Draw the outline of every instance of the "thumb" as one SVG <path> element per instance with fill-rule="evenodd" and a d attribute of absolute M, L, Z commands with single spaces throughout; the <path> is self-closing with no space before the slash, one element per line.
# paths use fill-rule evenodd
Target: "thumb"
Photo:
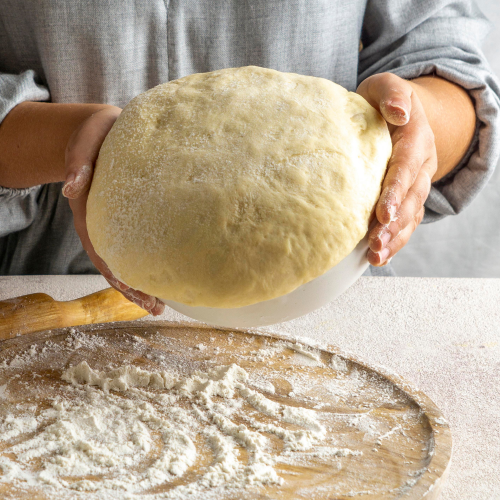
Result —
<path fill-rule="evenodd" d="M 66 176 L 66 180 L 62 190 L 64 196 L 68 198 L 77 198 L 90 189 L 93 173 L 94 165 L 99 153 L 100 148 L 106 136 L 121 112 L 120 108 L 113 106 L 108 106 L 92 115 L 82 123 L 78 129 L 73 133 L 68 142 L 65 153 Z"/>
<path fill-rule="evenodd" d="M 396 126 L 403 126 L 409 122 L 412 106 L 411 97 L 413 90 L 409 83 L 396 75 L 389 73 L 381 73 L 383 74 L 374 75 L 363 81 L 357 89 L 357 93 L 363 97 L 374 107 L 379 111 L 387 122 Z"/>

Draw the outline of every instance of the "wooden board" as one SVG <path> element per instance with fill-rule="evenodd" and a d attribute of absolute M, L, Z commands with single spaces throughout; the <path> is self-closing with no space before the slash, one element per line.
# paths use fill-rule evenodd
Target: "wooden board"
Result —
<path fill-rule="evenodd" d="M 102 370 L 129 364 L 151 371 L 158 371 L 173 368 L 188 375 L 194 370 L 208 371 L 215 366 L 236 363 L 250 374 L 249 386 L 282 405 L 305 407 L 314 411 L 328 431 L 321 448 L 332 447 L 353 452 L 319 456 L 301 452 L 285 454 L 282 439 L 264 432 L 269 442 L 269 451 L 278 458 L 274 468 L 284 481 L 282 485 L 248 486 L 240 491 L 228 490 L 219 494 L 216 498 L 255 499 L 296 499 L 334 500 L 358 498 L 374 500 L 437 498 L 442 488 L 450 462 L 452 441 L 449 427 L 439 410 L 425 394 L 410 387 L 399 377 L 371 367 L 332 348 L 320 349 L 299 345 L 287 339 L 269 335 L 159 322 L 143 322 L 85 326 L 41 332 L 0 342 L 0 423 L 7 417 L 31 412 L 35 416 L 50 406 L 51 397 L 64 397 L 66 383 L 60 379 L 62 371 L 85 360 L 92 368 Z M 23 482 L 3 482 L 0 474 L 0 497 L 17 499 L 82 498 L 102 498 L 91 492 L 78 493 L 69 489 L 46 489 L 28 486 Z M 210 447 L 200 438 L 196 443 L 198 454 L 196 462 L 182 477 L 140 493 L 147 495 L 165 493 L 180 485 L 195 482 L 213 461 Z M 25 433 L 10 441 L 0 441 L 0 456 L 15 461 L 17 457 L 8 450 L 14 444 L 31 439 L 38 431 Z M 245 412 L 255 414 L 255 409 L 245 403 L 231 418 L 236 424 L 244 423 Z M 39 457 L 27 466 L 37 472 L 48 457 Z M 273 418 L 261 414 L 257 417 L 262 423 L 275 422 Z M 239 460 L 248 460 L 249 454 L 242 447 Z M 124 498 L 124 493 L 119 491 L 111 498 Z M 296 428 L 295 424 L 279 423 L 283 427 Z M 83 478 L 70 477 L 69 482 Z M 208 498 L 208 492 L 197 498 Z M 104 476 L 91 479 L 103 480 Z"/>

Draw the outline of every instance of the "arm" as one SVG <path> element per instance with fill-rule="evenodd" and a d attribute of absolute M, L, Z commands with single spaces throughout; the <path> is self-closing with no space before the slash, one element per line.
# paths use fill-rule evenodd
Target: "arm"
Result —
<path fill-rule="evenodd" d="M 66 177 L 65 166 L 65 151 L 70 137 L 81 124 L 95 113 L 107 109 L 120 109 L 113 106 L 98 104 L 60 104 L 33 102 L 26 101 L 19 104 L 10 111 L 0 125 L 0 185 L 5 187 L 16 188 L 23 188 L 48 183 L 64 181 Z"/>
<path fill-rule="evenodd" d="M 0 125 L 0 149 L 3 153 L 0 158 L 0 185 L 5 187 L 20 188 L 28 187 L 44 183 L 65 181 L 64 155 L 66 146 L 72 133 L 88 118 L 98 111 L 115 107 L 101 104 L 58 104 L 31 102 L 24 102 L 14 107 Z M 473 105 L 467 93 L 460 87 L 438 77 L 422 77 L 409 82 L 421 101 L 435 138 L 438 157 L 438 170 L 432 180 L 437 180 L 453 169 L 466 152 L 474 134 L 475 116 Z"/>
<path fill-rule="evenodd" d="M 476 120 L 474 105 L 468 93 L 462 88 L 457 85 L 439 77 L 428 76 L 417 78 L 409 82 L 422 104 L 426 116 L 434 136 L 437 155 L 437 170 L 432 179 L 433 182 L 437 181 L 453 170 L 459 163 L 467 152 L 474 136 Z"/>
<path fill-rule="evenodd" d="M 420 0 L 417 9 L 403 9 L 399 0 L 368 0 L 362 30 L 363 47 L 359 57 L 358 91 L 379 108 L 390 125 L 394 148 L 384 189 L 391 184 L 393 193 L 383 192 L 376 211 L 378 223 L 370 232 L 368 259 L 374 265 L 382 265 L 404 246 L 419 223 L 437 221 L 448 215 L 458 214 L 467 207 L 488 181 L 494 171 L 500 152 L 500 86 L 484 58 L 480 46 L 491 26 L 472 0 Z M 406 103 L 408 115 L 401 109 L 385 109 L 392 90 Z M 391 212 L 397 219 L 389 223 Z M 409 120 L 398 121 L 398 116 Z M 472 117 L 471 104 L 475 109 Z"/>

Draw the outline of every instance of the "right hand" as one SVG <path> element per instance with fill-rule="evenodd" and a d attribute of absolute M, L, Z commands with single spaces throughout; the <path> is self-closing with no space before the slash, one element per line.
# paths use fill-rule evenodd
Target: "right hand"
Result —
<path fill-rule="evenodd" d="M 86 207 L 88 195 L 92 181 L 94 166 L 104 139 L 121 112 L 120 108 L 113 106 L 106 106 L 86 119 L 81 125 L 71 136 L 67 145 L 65 155 L 66 179 L 63 189 L 63 195 L 68 198 L 73 214 L 75 228 L 80 238 L 83 247 L 94 265 L 101 273 L 111 286 L 123 294 L 127 299 L 143 308 L 154 316 L 161 314 L 164 309 L 164 303 L 159 299 L 129 287 L 117 279 L 111 272 L 106 264 L 95 251 L 88 235 L 86 223 Z"/>

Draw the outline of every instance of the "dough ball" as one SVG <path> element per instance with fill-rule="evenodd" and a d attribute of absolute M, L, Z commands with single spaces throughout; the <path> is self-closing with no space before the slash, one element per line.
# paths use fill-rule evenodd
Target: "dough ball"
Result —
<path fill-rule="evenodd" d="M 101 148 L 87 206 L 88 233 L 95 249 L 116 276 L 130 286 L 152 295 L 190 305 L 229 308 L 244 306 L 281 296 L 324 273 L 348 255 L 367 232 L 369 216 L 377 200 L 392 148 L 387 126 L 381 115 L 361 97 L 325 79 L 281 72 L 257 67 L 243 67 L 192 75 L 158 86 L 136 97 L 127 105 L 107 136 Z"/>

